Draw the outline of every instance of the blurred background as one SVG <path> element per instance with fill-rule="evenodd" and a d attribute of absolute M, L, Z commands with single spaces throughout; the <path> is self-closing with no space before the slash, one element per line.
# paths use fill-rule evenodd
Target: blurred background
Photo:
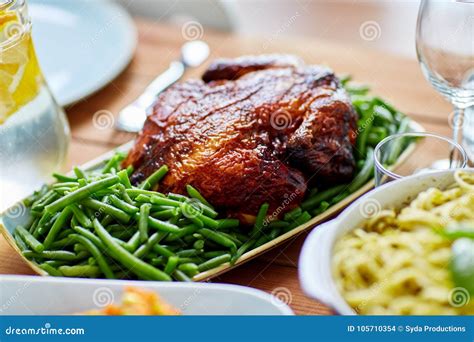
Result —
<path fill-rule="evenodd" d="M 419 0 L 390 1 L 384 0 L 239 0 L 115 0 L 123 5 L 133 14 L 157 20 L 163 20 L 178 23 L 192 19 L 206 26 L 221 30 L 237 32 L 242 34 L 263 36 L 270 42 L 284 36 L 306 36 L 335 41 L 348 44 L 380 49 L 396 54 L 415 58 L 415 29 Z M 359 31 L 365 28 L 370 35 L 368 39 L 361 39 Z M 382 33 L 384 39 L 379 39 Z"/>

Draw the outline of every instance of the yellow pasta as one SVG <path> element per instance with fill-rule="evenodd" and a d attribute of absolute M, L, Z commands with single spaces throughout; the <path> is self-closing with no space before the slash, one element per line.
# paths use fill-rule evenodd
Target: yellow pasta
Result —
<path fill-rule="evenodd" d="M 460 222 L 474 226 L 474 173 L 465 171 L 456 171 L 455 176 L 455 183 L 444 190 L 432 188 L 420 194 L 407 206 L 399 210 L 394 209 L 381 211 L 366 221 L 363 226 L 354 230 L 337 241 L 335 245 L 332 263 L 333 276 L 341 293 L 349 305 L 359 314 L 376 315 L 474 315 L 474 298 L 467 298 L 461 306 L 452 296 L 456 296 L 456 288 L 452 281 L 449 266 L 452 241 L 438 234 L 435 230 Z"/>

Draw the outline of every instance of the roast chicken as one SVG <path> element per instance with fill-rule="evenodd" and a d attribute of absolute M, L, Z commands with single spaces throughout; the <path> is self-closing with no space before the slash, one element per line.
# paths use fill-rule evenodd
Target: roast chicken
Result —
<path fill-rule="evenodd" d="M 356 125 L 357 115 L 346 92 L 333 72 L 325 67 L 305 64 L 294 56 L 282 55 L 264 55 L 217 60 L 211 64 L 200 80 L 190 80 L 173 86 L 159 96 L 133 148 L 124 162 L 124 166 L 134 165 L 133 182 L 138 183 L 166 163 L 170 171 L 158 186 L 162 192 L 185 193 L 187 184 L 193 185 L 212 205 L 232 215 L 254 215 L 263 203 L 269 203 L 271 210 L 280 214 L 296 206 L 302 201 L 308 186 L 315 185 L 323 187 L 349 181 L 355 172 L 353 149 L 356 137 Z"/>

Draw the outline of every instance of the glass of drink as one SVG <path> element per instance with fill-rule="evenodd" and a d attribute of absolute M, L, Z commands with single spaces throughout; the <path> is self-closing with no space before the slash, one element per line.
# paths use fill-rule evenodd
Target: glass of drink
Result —
<path fill-rule="evenodd" d="M 31 193 L 48 179 L 53 172 L 62 168 L 68 147 L 70 133 L 66 117 L 62 109 L 57 105 L 45 81 L 38 64 L 31 36 L 31 24 L 25 0 L 0 0 L 0 185 L 0 211 Z"/>
<path fill-rule="evenodd" d="M 419 173 L 431 172 L 455 168 L 462 168 L 466 167 L 468 159 L 465 151 L 461 145 L 446 137 L 431 133 L 423 132 L 411 132 L 391 135 L 379 142 L 374 151 L 375 177 L 375 185 L 379 186 L 385 183 Z M 396 167 L 388 166 L 393 164 L 400 152 L 406 148 L 413 150 L 399 161 Z M 444 162 L 448 156 L 451 156 L 451 163 Z M 416 141 L 415 145 L 410 144 Z"/>
<path fill-rule="evenodd" d="M 453 129 L 453 139 L 457 144 L 462 142 L 461 133 L 463 126 L 468 124 L 473 119 L 464 117 L 466 109 L 474 105 L 474 1 L 470 0 L 422 0 L 420 7 L 418 17 L 416 39 L 417 54 L 423 73 L 435 89 L 447 98 L 454 105 L 454 110 L 449 119 L 451 125 Z M 474 141 L 474 131 L 465 128 L 463 133 L 471 135 L 464 142 Z"/>

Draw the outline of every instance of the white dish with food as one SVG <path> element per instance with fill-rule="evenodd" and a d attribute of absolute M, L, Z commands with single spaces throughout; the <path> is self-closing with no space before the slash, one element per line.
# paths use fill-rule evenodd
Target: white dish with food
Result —
<path fill-rule="evenodd" d="M 246 287 L 234 285 L 207 283 L 181 283 L 110 280 L 95 280 L 26 276 L 0 276 L 0 315 L 66 315 L 82 313 L 97 309 L 102 309 L 109 305 L 119 303 L 125 287 L 130 286 L 146 289 L 156 293 L 167 303 L 178 310 L 183 315 L 293 315 L 292 310 L 284 303 L 277 298 L 262 291 Z"/>
<path fill-rule="evenodd" d="M 449 170 L 415 175 L 380 187 L 362 197 L 344 211 L 339 217 L 320 226 L 310 234 L 304 244 L 299 261 L 299 275 L 303 290 L 310 296 L 323 302 L 341 314 L 472 314 L 474 309 L 473 300 L 469 301 L 472 284 L 469 279 L 474 271 L 466 261 L 472 261 L 472 250 L 466 245 L 474 244 L 474 229 L 466 227 L 474 221 L 474 190 L 472 170 L 463 170 L 469 179 L 460 186 L 452 186 L 459 183 L 459 171 Z M 453 228 L 453 221 L 459 221 L 464 228 Z M 460 256 L 461 251 L 467 252 L 461 261 Z M 459 279 L 463 277 L 464 285 L 459 285 Z M 461 232 L 462 239 L 453 237 Z M 464 273 L 458 270 L 464 266 Z M 373 274 L 375 269 L 380 274 Z M 457 267 L 457 273 L 452 269 Z"/>

